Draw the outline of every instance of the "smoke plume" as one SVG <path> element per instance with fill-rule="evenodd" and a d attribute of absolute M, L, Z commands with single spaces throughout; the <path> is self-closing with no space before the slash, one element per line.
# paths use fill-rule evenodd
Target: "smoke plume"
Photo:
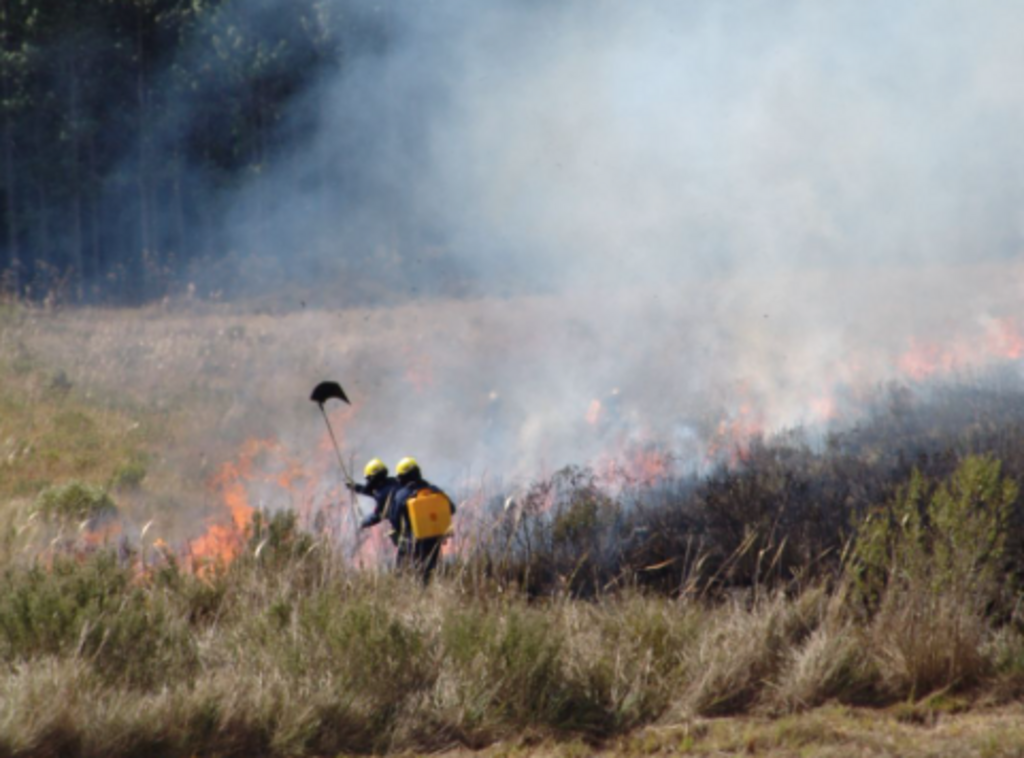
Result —
<path fill-rule="evenodd" d="M 273 188 L 273 204 L 255 220 L 243 195 L 229 226 L 239 249 L 259 249 L 281 272 L 314 270 L 324 286 L 309 297 L 320 307 L 342 306 L 368 287 L 385 303 L 419 302 L 375 349 L 394 358 L 372 418 L 353 432 L 366 448 L 458 465 L 520 471 L 593 459 L 607 443 L 600 426 L 664 441 L 692 454 L 733 423 L 772 429 L 832 419 L 861 389 L 902 376 L 900 361 L 920 346 L 991 341 L 1018 312 L 1024 159 L 1014 145 L 1024 129 L 1024 49 L 1018 44 L 1024 13 L 1001 2 L 894 4 L 873 1 L 832 3 L 431 3 L 393 8 L 390 43 L 321 81 L 297 103 L 295 119 L 315 125 L 284 166 L 264 180 Z M 950 370 L 972 370 L 985 360 L 960 354 L 936 359 Z M 324 368 L 358 376 L 360 367 L 338 356 Z M 454 293 L 462 298 L 458 307 L 430 303 Z"/>
<path fill-rule="evenodd" d="M 320 379 L 338 378 L 356 403 L 344 430 L 347 451 L 358 458 L 418 456 L 430 477 L 531 476 L 569 463 L 592 464 L 651 444 L 670 451 L 686 470 L 701 470 L 751 435 L 802 425 L 815 433 L 852 420 L 870 392 L 890 381 L 918 383 L 941 374 L 973 379 L 996 362 L 1017 362 L 1024 352 L 1019 307 L 1024 156 L 1016 145 L 1024 126 L 1022 10 L 1000 2 L 730 2 L 441 1 L 384 5 L 368 2 L 241 0 L 222 3 L 190 27 L 194 43 L 152 76 L 146 139 L 127 147 L 118 178 L 94 206 L 72 197 L 83 218 L 117 213 L 136 188 L 136 162 L 169 168 L 171 183 L 157 176 L 138 217 L 160 265 L 174 266 L 173 251 L 199 226 L 211 251 L 187 257 L 219 263 L 187 271 L 201 297 L 219 290 L 245 310 L 274 315 L 287 344 L 260 352 L 252 386 L 239 390 L 229 421 L 259 412 L 295 450 L 309 449 L 317 420 L 303 398 Z M 266 65 L 251 99 L 284 104 L 250 145 L 211 145 L 199 141 L 220 117 L 220 94 L 251 83 L 228 64 Z M 185 163 L 197 139 L 225 176 Z M 173 104 L 158 98 L 184 70 L 195 80 Z M 135 222 L 123 220 L 91 243 L 101 252 Z M 336 55 L 318 49 L 320 33 L 333 35 Z M 87 235 L 77 234 L 78 257 L 88 259 Z M 129 92 L 131 68 L 117 78 Z"/>

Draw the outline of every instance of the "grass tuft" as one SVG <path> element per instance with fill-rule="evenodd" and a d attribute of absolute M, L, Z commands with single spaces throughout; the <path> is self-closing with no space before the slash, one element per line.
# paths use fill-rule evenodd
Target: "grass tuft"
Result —
<path fill-rule="evenodd" d="M 36 498 L 36 509 L 41 516 L 48 521 L 60 524 L 70 524 L 76 522 L 88 522 L 92 528 L 101 521 L 114 517 L 117 513 L 117 506 L 107 492 L 102 488 L 75 481 L 64 485 L 47 488 Z"/>

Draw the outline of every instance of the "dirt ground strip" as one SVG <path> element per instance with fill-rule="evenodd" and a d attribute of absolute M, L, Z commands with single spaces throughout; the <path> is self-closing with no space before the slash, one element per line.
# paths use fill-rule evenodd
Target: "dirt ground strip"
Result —
<path fill-rule="evenodd" d="M 717 756 L 746 755 L 775 756 L 897 756 L 901 757 L 974 756 L 981 758 L 1024 756 L 1024 704 L 1018 704 L 953 713 L 940 709 L 933 710 L 908 705 L 882 710 L 828 706 L 807 713 L 777 718 L 741 718 L 700 719 L 680 724 L 648 727 L 621 739 L 597 746 L 581 741 L 562 743 L 534 742 L 527 737 L 515 742 L 500 743 L 479 752 L 455 750 L 448 754 L 454 758 L 517 758 L 525 756 L 547 756 L 553 758 L 582 758 L 586 756 L 621 757 L 671 755 Z"/>

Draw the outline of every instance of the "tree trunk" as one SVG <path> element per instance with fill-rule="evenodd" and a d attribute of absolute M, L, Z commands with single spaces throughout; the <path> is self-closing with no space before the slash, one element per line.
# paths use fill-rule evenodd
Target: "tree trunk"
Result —
<path fill-rule="evenodd" d="M 95 139 L 95 134 L 90 131 L 87 138 L 88 163 L 89 167 L 89 185 L 92 189 L 89 193 L 90 203 L 90 250 L 88 270 L 86 274 L 87 281 L 98 280 L 102 273 L 101 235 L 100 208 L 101 194 L 105 189 L 98 176 L 98 172 Z"/>
<path fill-rule="evenodd" d="M 6 264 L 11 279 L 10 284 L 15 294 L 19 294 L 22 286 L 18 245 L 18 221 L 16 199 L 16 175 L 14 161 L 14 134 L 10 100 L 12 96 L 11 77 L 8 71 L 0 79 L 2 83 L 2 95 L 4 103 L 4 180 L 6 189 L 5 198 L 5 215 L 7 258 Z M 3 17 L 2 40 L 2 50 L 6 53 L 10 53 L 9 42 L 9 31 L 10 21 L 9 0 L 0 0 Z"/>
<path fill-rule="evenodd" d="M 252 156 L 255 172 L 255 187 L 254 196 L 255 204 L 254 225 L 256 234 L 255 239 L 261 242 L 264 240 L 264 220 L 266 211 L 264 194 L 265 190 L 263 174 L 264 170 L 265 151 L 264 144 L 265 137 L 264 130 L 264 105 L 259 80 L 253 84 L 255 137 L 253 141 Z"/>
<path fill-rule="evenodd" d="M 173 200 L 176 234 L 176 257 L 179 267 L 183 265 L 187 259 L 186 246 L 186 227 L 183 192 L 182 187 L 182 157 L 179 149 L 175 149 L 173 164 L 174 168 L 173 185 Z"/>
<path fill-rule="evenodd" d="M 14 135 L 11 115 L 8 110 L 5 114 L 4 135 L 4 143 L 6 202 L 5 222 L 7 234 L 7 267 L 10 273 L 11 281 L 11 286 L 15 293 L 19 292 L 22 286 L 21 277 L 21 265 L 18 246 L 18 218 L 16 202 L 16 185 L 14 159 Z M 6 78 L 4 76 L 4 98 L 8 98 L 8 88 Z"/>
<path fill-rule="evenodd" d="M 60 294 L 52 291 L 56 283 L 55 270 L 55 264 L 51 242 L 51 238 L 49 222 L 49 200 L 44 176 L 38 176 L 35 184 L 37 208 L 36 217 L 36 243 L 34 247 L 32 258 L 32 279 L 36 289 L 45 283 L 47 292 L 36 292 L 36 297 L 56 296 Z M 42 130 L 37 128 L 36 151 L 40 154 L 44 154 L 44 147 L 39 141 Z"/>
<path fill-rule="evenodd" d="M 72 254 L 71 263 L 72 267 L 71 282 L 75 301 L 81 301 L 84 276 L 82 201 L 80 164 L 79 109 L 79 86 L 77 56 L 77 51 L 73 50 L 69 64 L 70 88 L 70 133 L 72 149 L 71 161 L 72 198 Z"/>
<path fill-rule="evenodd" d="M 148 167 L 147 155 L 148 123 L 146 82 L 145 71 L 146 58 L 144 29 L 145 11 L 144 5 L 140 3 L 138 7 L 137 20 L 137 92 L 138 118 L 138 167 L 137 176 L 139 211 L 139 233 L 140 247 L 138 259 L 135 263 L 135 274 L 131 292 L 129 296 L 140 301 L 146 298 L 146 277 L 148 262 L 151 252 L 151 237 L 147 171 Z"/>

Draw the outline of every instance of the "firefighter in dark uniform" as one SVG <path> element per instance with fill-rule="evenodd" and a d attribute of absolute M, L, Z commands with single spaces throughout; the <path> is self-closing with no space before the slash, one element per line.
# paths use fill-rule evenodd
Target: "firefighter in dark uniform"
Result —
<path fill-rule="evenodd" d="M 364 467 L 365 484 L 347 483 L 349 489 L 358 494 L 374 498 L 375 506 L 371 514 L 364 519 L 360 525 L 362 529 L 369 528 L 383 521 L 387 517 L 400 483 L 396 478 L 388 476 L 388 470 L 385 464 L 379 459 L 373 459 Z"/>
<path fill-rule="evenodd" d="M 399 488 L 395 496 L 389 516 L 397 541 L 398 552 L 396 566 L 401 569 L 410 568 L 421 572 L 424 584 L 428 583 L 440 557 L 443 536 L 415 539 L 413 535 L 407 505 L 410 500 L 425 490 L 430 490 L 446 497 L 453 516 L 456 509 L 453 501 L 438 488 L 423 479 L 418 463 L 412 457 L 405 457 L 397 464 L 396 471 Z"/>

